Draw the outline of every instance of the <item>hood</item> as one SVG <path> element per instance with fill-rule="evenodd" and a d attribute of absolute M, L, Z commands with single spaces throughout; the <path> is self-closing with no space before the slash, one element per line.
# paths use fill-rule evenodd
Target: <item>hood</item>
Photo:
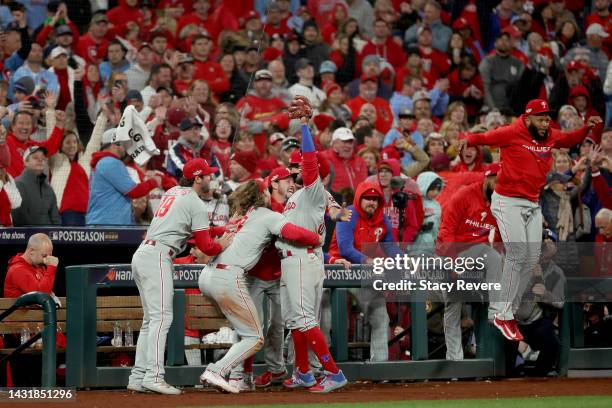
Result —
<path fill-rule="evenodd" d="M 30 266 L 30 264 L 28 264 L 22 256 L 23 256 L 23 253 L 18 253 L 15 255 L 9 260 L 8 265 L 9 267 L 17 265 L 25 265 Z"/>
<path fill-rule="evenodd" d="M 102 159 L 106 157 L 111 157 L 115 158 L 119 160 L 119 157 L 112 153 L 107 151 L 100 151 L 102 152 L 97 152 L 92 155 L 91 164 L 90 162 L 91 166 L 92 169 L 96 167 L 97 163 Z"/>
<path fill-rule="evenodd" d="M 382 222 L 384 209 L 384 194 L 381 188 L 379 183 L 362 182 L 358 185 L 355 194 L 353 204 L 355 210 L 359 215 L 360 220 L 367 223 L 372 224 L 378 224 Z M 377 191 L 381 198 L 379 202 L 379 205 L 372 218 L 368 218 L 365 213 L 360 206 L 360 201 L 363 194 L 372 189 Z"/>
<path fill-rule="evenodd" d="M 430 171 L 426 172 L 422 172 L 417 178 L 417 183 L 422 196 L 426 199 L 428 189 L 431 185 L 436 179 L 440 179 L 444 185 L 442 178 L 435 173 Z"/>

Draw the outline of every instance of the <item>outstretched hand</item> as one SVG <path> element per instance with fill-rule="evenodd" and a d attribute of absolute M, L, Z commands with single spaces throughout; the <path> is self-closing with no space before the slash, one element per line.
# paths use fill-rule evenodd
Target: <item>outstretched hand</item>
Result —
<path fill-rule="evenodd" d="M 467 139 L 462 139 L 458 141 L 456 146 L 457 154 L 458 155 L 460 155 L 464 148 L 466 148 L 468 145 Z"/>
<path fill-rule="evenodd" d="M 289 115 L 290 119 L 300 119 L 303 124 L 306 124 L 312 115 L 313 113 L 312 108 L 308 99 L 304 96 L 299 95 L 294 97 L 288 110 Z"/>
<path fill-rule="evenodd" d="M 340 210 L 336 218 L 337 221 L 342 222 L 348 222 L 351 220 L 352 216 L 352 210 L 348 209 L 347 207 L 347 203 L 343 202 Z"/>

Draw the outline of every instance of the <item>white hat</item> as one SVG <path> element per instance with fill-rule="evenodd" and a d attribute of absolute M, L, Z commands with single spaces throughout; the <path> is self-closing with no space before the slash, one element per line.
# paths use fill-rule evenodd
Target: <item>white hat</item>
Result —
<path fill-rule="evenodd" d="M 116 132 L 116 128 L 110 128 L 103 133 L 101 140 L 101 144 L 104 145 L 114 143 L 115 136 Z"/>
<path fill-rule="evenodd" d="M 354 136 L 352 131 L 349 129 L 345 127 L 340 127 L 333 132 L 332 137 L 332 142 L 338 140 L 345 141 L 354 140 Z"/>
<path fill-rule="evenodd" d="M 605 30 L 601 24 L 597 23 L 593 23 L 588 27 L 586 31 L 586 35 L 596 35 L 603 38 L 607 38 L 610 36 L 609 35 Z"/>
<path fill-rule="evenodd" d="M 60 46 L 56 46 L 51 52 L 50 54 L 50 58 L 53 59 L 63 54 L 64 55 L 68 56 L 70 55 L 69 51 L 65 48 Z"/>
<path fill-rule="evenodd" d="M 431 101 L 431 99 L 429 95 L 426 91 L 421 90 L 414 93 L 412 98 L 414 103 L 420 100 L 426 100 Z"/>

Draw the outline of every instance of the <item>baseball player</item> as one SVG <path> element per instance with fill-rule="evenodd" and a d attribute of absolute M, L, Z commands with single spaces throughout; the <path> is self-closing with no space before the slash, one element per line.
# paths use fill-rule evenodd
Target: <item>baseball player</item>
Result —
<path fill-rule="evenodd" d="M 237 223 L 237 231 L 232 244 L 211 263 L 204 268 L 199 279 L 199 286 L 203 294 L 213 299 L 240 336 L 240 341 L 232 346 L 224 357 L 214 364 L 209 364 L 200 377 L 201 382 L 206 382 L 227 392 L 238 393 L 239 389 L 224 379 L 234 367 L 257 352 L 264 343 L 261 325 L 257 310 L 248 291 L 245 272 L 249 271 L 258 261 L 269 242 L 276 236 L 298 245 L 303 245 L 299 248 L 305 251 L 305 247 L 320 246 L 322 241 L 320 235 L 290 223 L 283 215 L 267 208 L 270 204 L 270 194 L 264 182 L 252 180 L 237 189 L 230 198 L 233 205 L 243 217 Z"/>
<path fill-rule="evenodd" d="M 485 133 L 473 134 L 458 142 L 458 152 L 467 146 L 487 145 L 500 148 L 500 158 L 502 168 L 498 175 L 495 190 L 492 196 L 491 210 L 497 222 L 506 251 L 502 275 L 502 292 L 499 301 L 490 303 L 490 312 L 493 316 L 492 322 L 508 340 L 519 341 L 523 339 L 514 317 L 514 311 L 519 307 L 520 297 L 516 295 L 522 292 L 534 267 L 539 260 L 542 234 L 542 215 L 539 203 L 540 192 L 545 183 L 546 175 L 551 170 L 553 148 L 570 148 L 581 142 L 588 134 L 590 129 L 601 133 L 602 119 L 598 116 L 590 117 L 584 127 L 572 132 L 562 132 L 551 127 L 551 111 L 546 100 L 534 99 L 527 104 L 525 111 L 514 123 Z"/>
<path fill-rule="evenodd" d="M 501 255 L 488 244 L 495 242 L 501 242 L 496 222 L 490 209 L 491 203 L 491 197 L 495 188 L 496 177 L 500 169 L 499 163 L 493 163 L 485 168 L 484 180 L 472 183 L 459 189 L 443 206 L 440 228 L 437 241 L 439 255 L 456 256 L 470 259 L 483 258 L 487 275 L 487 281 L 494 282 L 499 280 L 503 264 Z M 444 329 L 446 348 L 446 360 L 462 360 L 464 356 L 462 343 L 461 320 L 461 314 L 463 303 L 460 298 L 455 292 L 449 293 L 443 290 L 442 294 L 445 303 L 444 316 Z M 492 297 L 498 298 L 498 294 L 492 293 Z"/>
<path fill-rule="evenodd" d="M 163 394 L 175 395 L 180 394 L 180 390 L 164 382 L 164 357 L 166 337 L 173 318 L 173 257 L 182 251 L 188 238 L 193 234 L 197 246 L 204 254 L 212 256 L 218 254 L 231 243 L 231 235 L 225 234 L 215 242 L 211 238 L 208 228 L 209 224 L 207 208 L 199 196 L 208 189 L 211 174 L 215 173 L 217 169 L 209 166 L 205 159 L 197 158 L 189 161 L 185 164 L 180 186 L 174 187 L 165 193 L 148 230 L 145 239 L 132 257 L 132 272 L 140 294 L 144 315 L 137 344 L 135 363 L 130 376 L 127 388 L 132 391 L 141 392 L 152 391 Z"/>
<path fill-rule="evenodd" d="M 322 293 L 324 276 L 323 255 L 321 247 L 313 249 L 297 247 L 286 240 L 279 239 L 276 246 L 281 252 L 281 306 L 286 327 L 291 330 L 295 353 L 295 369 L 291 378 L 282 383 L 289 388 L 305 387 L 316 393 L 333 391 L 346 385 L 347 381 L 342 371 L 338 369 L 329 351 L 325 337 L 319 327 L 318 316 Z M 290 116 L 302 120 L 302 171 L 303 187 L 292 195 L 287 202 L 284 213 L 288 221 L 310 230 L 316 230 L 322 237 L 325 231 L 324 216 L 326 211 L 328 198 L 319 174 L 319 165 L 312 136 L 307 124 L 312 111 L 306 98 L 297 96 L 289 110 Z M 308 345 L 315 353 L 326 372 L 325 376 L 318 385 L 309 367 L 308 360 Z"/>
<path fill-rule="evenodd" d="M 258 316 L 263 319 L 263 302 L 265 297 L 269 302 L 269 322 L 264 344 L 264 357 L 267 370 L 253 381 L 252 375 L 253 356 L 245 360 L 243 368 L 239 365 L 231 371 L 229 382 L 241 391 L 252 391 L 256 387 L 266 387 L 274 383 L 281 383 L 287 376 L 283 354 L 284 323 L 282 317 L 280 302 L 280 259 L 273 240 L 265 249 L 257 264 L 249 271 L 246 279 L 250 295 L 257 309 Z M 266 179 L 271 196 L 271 210 L 282 214 L 286 201 L 293 193 L 295 189 L 295 183 L 288 169 L 281 166 L 272 171 Z"/>

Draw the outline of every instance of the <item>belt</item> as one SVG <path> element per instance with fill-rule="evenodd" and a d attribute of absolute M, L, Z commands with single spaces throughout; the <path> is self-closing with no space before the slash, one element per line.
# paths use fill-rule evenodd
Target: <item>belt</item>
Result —
<path fill-rule="evenodd" d="M 148 240 L 143 241 L 143 244 L 155 247 L 158 243 L 154 240 L 146 239 Z M 175 255 L 174 251 L 170 249 L 168 251 L 169 256 L 172 257 Z M 164 245 L 162 244 L 160 243 L 160 245 Z"/>
<path fill-rule="evenodd" d="M 298 255 L 297 253 L 295 254 L 292 253 L 291 250 L 282 250 L 281 252 L 281 256 L 284 257 L 288 257 L 296 255 Z M 315 253 L 314 249 L 310 248 L 306 248 L 306 253 L 309 254 L 313 254 Z"/>

